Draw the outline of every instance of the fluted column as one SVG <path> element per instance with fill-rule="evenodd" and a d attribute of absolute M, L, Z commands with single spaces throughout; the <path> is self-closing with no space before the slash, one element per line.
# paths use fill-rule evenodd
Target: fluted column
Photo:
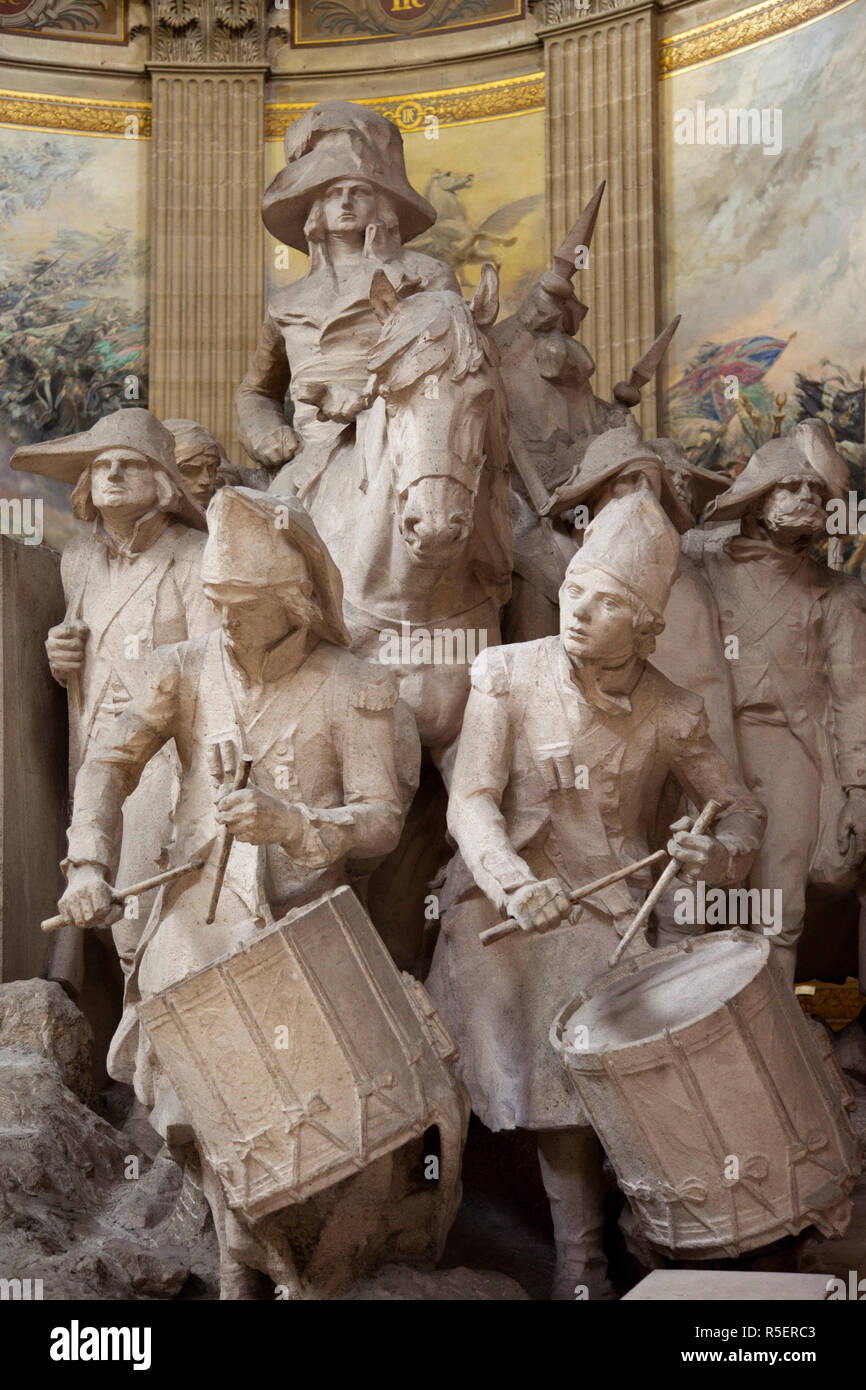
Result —
<path fill-rule="evenodd" d="M 245 371 L 260 328 L 263 296 L 263 236 L 260 208 L 264 177 L 264 114 L 263 7 L 245 2 L 233 8 L 206 0 L 179 13 L 177 5 L 157 5 L 152 64 L 152 129 L 149 406 L 162 418 L 181 416 L 196 419 L 222 440 L 234 462 L 248 461 L 237 441 L 233 394 Z M 219 16 L 235 14 L 234 31 Z"/>
<path fill-rule="evenodd" d="M 656 8 L 653 3 L 617 5 L 608 0 L 591 0 L 587 10 L 571 0 L 546 0 L 540 32 L 544 43 L 546 76 L 547 203 L 551 254 L 603 177 L 608 183 L 587 266 L 577 277 L 576 292 L 591 308 L 580 333 L 597 364 L 597 392 L 609 399 L 614 383 L 624 378 L 663 325 L 659 323 Z M 641 405 L 636 412 L 646 433 L 658 431 L 654 384 L 644 389 Z"/>

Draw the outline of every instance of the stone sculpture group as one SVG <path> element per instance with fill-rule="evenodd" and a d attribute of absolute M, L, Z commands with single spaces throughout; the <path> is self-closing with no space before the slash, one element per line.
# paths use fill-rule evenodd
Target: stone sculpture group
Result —
<path fill-rule="evenodd" d="M 460 1201 L 460 1162 L 471 1108 L 487 1128 L 533 1132 L 556 1238 L 555 1298 L 612 1297 L 603 1245 L 602 1162 L 606 1150 L 645 1242 L 696 1259 L 743 1253 L 788 1232 L 844 1230 L 860 1165 L 844 1080 L 796 1006 L 792 986 L 809 885 L 837 895 L 862 893 L 866 825 L 866 589 L 813 557 L 829 503 L 850 485 L 827 428 L 814 420 L 761 447 L 737 479 L 695 468 L 673 439 L 644 440 L 631 412 L 671 333 L 666 333 L 608 403 L 592 394 L 593 359 L 575 337 L 586 311 L 574 292 L 575 251 L 589 248 L 602 188 L 515 316 L 498 323 L 498 275 L 487 265 L 470 305 L 448 266 L 407 246 L 436 216 L 407 180 L 398 128 L 367 109 L 332 100 L 303 115 L 286 134 L 286 164 L 264 196 L 263 222 L 279 240 L 309 255 L 308 275 L 273 297 L 236 405 L 250 468 L 236 468 L 204 427 L 128 407 L 82 434 L 19 448 L 13 466 L 66 481 L 86 532 L 62 557 L 66 616 L 46 637 L 52 675 L 68 690 L 73 807 L 50 973 L 76 999 L 83 985 L 82 929 L 93 929 L 124 977 L 124 1011 L 107 1060 L 175 1161 L 200 1175 L 219 1240 L 222 1297 L 252 1297 L 262 1274 L 297 1298 L 334 1296 L 382 1260 L 436 1260 Z M 699 889 L 782 891 L 781 923 L 730 920 L 709 934 L 677 907 Z M 415 837 L 439 853 L 440 878 L 388 903 L 391 953 L 414 968 L 401 974 L 375 930 L 383 877 L 400 887 Z M 747 1096 L 755 1117 L 741 1209 L 713 1198 Z M 678 1085 L 709 1120 L 693 1134 L 695 1174 L 679 1172 L 663 1141 Z M 411 809 L 422 775 L 448 789 L 447 821 Z M 438 1131 L 437 1183 L 417 1179 L 432 1126 Z M 696 1022 L 724 1009 L 736 1024 L 693 1043 Z M 438 932 L 423 955 L 417 911 L 427 894 Z M 760 1165 L 766 1197 L 749 1205 Z"/>

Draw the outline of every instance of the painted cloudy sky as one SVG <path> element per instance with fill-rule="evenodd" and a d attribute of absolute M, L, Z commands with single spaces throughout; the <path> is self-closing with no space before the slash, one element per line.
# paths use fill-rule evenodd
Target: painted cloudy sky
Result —
<path fill-rule="evenodd" d="M 866 11 L 858 2 L 772 42 L 662 82 L 664 300 L 667 316 L 683 313 L 666 380 L 674 382 L 697 347 L 705 341 L 724 342 L 758 333 L 785 339 L 797 333 L 766 376 L 770 389 L 792 391 L 794 371 L 820 376 L 822 358 L 835 362 L 856 378 L 866 357 L 862 312 L 866 302 L 866 222 L 862 194 L 866 179 L 866 124 L 860 119 L 866 51 Z M 686 146 L 673 143 L 674 113 L 702 101 L 709 107 L 781 108 L 783 151 L 773 158 L 754 146 Z"/>

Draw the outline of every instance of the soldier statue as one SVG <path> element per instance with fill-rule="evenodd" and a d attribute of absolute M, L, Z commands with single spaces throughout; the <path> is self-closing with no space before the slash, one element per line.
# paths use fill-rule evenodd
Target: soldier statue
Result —
<path fill-rule="evenodd" d="M 672 684 L 647 661 L 660 630 L 679 558 L 679 537 L 650 491 L 640 490 L 608 504 L 590 526 L 560 588 L 560 636 L 490 649 L 476 660 L 451 790 L 447 822 L 461 854 L 450 864 L 441 930 L 427 987 L 461 1049 L 461 1074 L 479 1118 L 492 1130 L 524 1128 L 537 1134 L 542 1175 L 551 1205 L 557 1254 L 554 1297 L 611 1297 L 602 1245 L 601 1149 L 548 1037 L 551 1021 L 579 990 L 602 972 L 636 908 L 632 891 L 621 881 L 585 899 L 579 912 L 571 908 L 566 893 L 646 856 L 664 783 L 671 775 L 697 805 L 714 798 L 724 808 L 711 833 L 697 835 L 680 828 L 668 845 L 686 879 L 728 886 L 744 879 L 760 842 L 765 813 L 714 745 L 701 698 Z M 478 934 L 505 914 L 524 930 L 485 949 Z M 649 886 L 648 869 L 633 878 L 634 892 Z"/>

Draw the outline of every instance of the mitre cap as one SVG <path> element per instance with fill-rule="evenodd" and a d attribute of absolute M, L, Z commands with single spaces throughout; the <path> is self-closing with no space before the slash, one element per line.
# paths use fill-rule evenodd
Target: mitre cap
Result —
<path fill-rule="evenodd" d="M 584 503 L 590 507 L 603 488 L 629 467 L 642 464 L 655 465 L 661 480 L 661 505 L 679 532 L 684 532 L 694 526 L 694 519 L 677 494 L 665 468 L 663 460 L 650 444 L 643 440 L 637 423 L 631 417 L 628 424 L 607 430 L 594 438 L 587 448 L 576 474 L 558 489 L 556 498 L 557 510 L 561 510 L 564 504 L 571 508 Z"/>
<path fill-rule="evenodd" d="M 684 472 L 691 481 L 695 501 L 694 512 L 695 518 L 699 517 L 710 500 L 728 488 L 730 480 L 727 475 L 697 466 L 692 463 L 683 449 L 675 440 L 668 438 L 658 438 L 649 441 L 649 446 L 662 460 L 668 472 Z"/>
<path fill-rule="evenodd" d="M 678 571 L 680 548 L 679 535 L 653 494 L 645 489 L 619 498 L 614 498 L 596 516 L 585 531 L 583 544 L 569 563 L 568 574 L 580 569 L 598 569 L 617 580 L 646 605 L 658 619 L 662 618 Z"/>
<path fill-rule="evenodd" d="M 709 503 L 703 514 L 702 520 L 727 520 L 741 518 L 754 503 L 788 478 L 804 477 L 820 490 L 825 500 L 843 494 L 810 463 L 803 446 L 804 440 L 795 430 L 793 434 L 769 440 L 754 453 L 742 471 L 724 493 Z"/>
<path fill-rule="evenodd" d="M 338 100 L 322 102 L 287 128 L 284 142 L 286 167 L 277 174 L 264 195 L 261 214 L 267 230 L 280 241 L 306 254 L 308 246 L 303 230 L 312 204 L 333 181 L 349 178 L 363 179 L 391 197 L 398 220 L 401 242 L 409 241 L 428 229 L 436 220 L 435 210 L 409 183 L 405 167 L 402 137 L 397 126 L 371 109 L 352 103 Z"/>
<path fill-rule="evenodd" d="M 134 449 L 170 477 L 180 496 L 177 516 L 185 525 L 204 531 L 207 527 L 204 513 L 193 497 L 176 463 L 173 435 L 149 410 L 139 407 L 127 407 L 104 416 L 87 431 L 19 447 L 10 461 L 13 468 L 55 478 L 74 487 L 84 470 L 106 449 L 119 447 Z"/>
<path fill-rule="evenodd" d="M 205 586 L 239 585 L 263 591 L 279 591 L 298 579 L 297 552 L 304 557 L 322 614 L 322 623 L 314 625 L 319 634 L 334 643 L 349 646 L 350 638 L 342 617 L 343 588 L 340 574 L 308 513 L 297 499 L 267 494 L 254 489 L 226 486 L 215 494 L 206 510 L 209 533 L 202 560 L 201 579 Z"/>

